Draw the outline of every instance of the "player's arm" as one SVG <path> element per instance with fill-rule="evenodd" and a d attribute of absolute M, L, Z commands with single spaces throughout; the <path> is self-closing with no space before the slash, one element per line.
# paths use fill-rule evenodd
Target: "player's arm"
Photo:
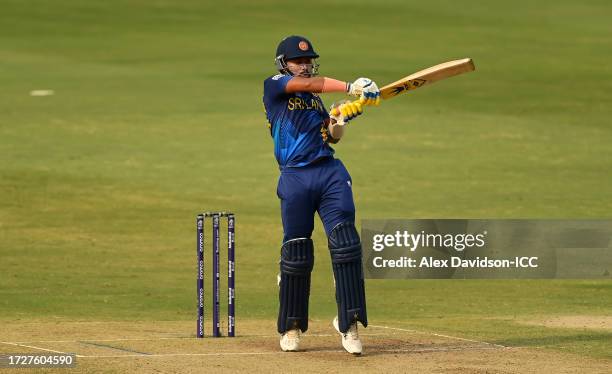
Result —
<path fill-rule="evenodd" d="M 286 93 L 305 92 L 317 93 L 330 92 L 342 92 L 346 93 L 348 88 L 349 83 L 331 78 L 323 77 L 313 77 L 309 78 L 305 77 L 292 77 L 288 82 L 285 88 Z"/>
<path fill-rule="evenodd" d="M 365 78 L 360 78 L 352 83 L 341 81 L 333 78 L 325 77 L 292 77 L 287 83 L 285 87 L 285 93 L 305 92 L 318 93 L 343 92 L 350 95 L 362 98 L 364 105 L 378 105 L 380 93 L 376 83 L 369 79 Z"/>
<path fill-rule="evenodd" d="M 324 123 L 327 137 L 323 137 L 327 142 L 335 144 L 343 137 L 348 123 L 353 119 L 363 113 L 362 103 L 356 102 L 343 101 L 332 105 L 332 109 L 329 120 Z"/>

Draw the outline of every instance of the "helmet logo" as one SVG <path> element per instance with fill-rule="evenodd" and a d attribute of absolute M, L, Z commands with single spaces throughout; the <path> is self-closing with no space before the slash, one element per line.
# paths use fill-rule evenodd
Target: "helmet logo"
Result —
<path fill-rule="evenodd" d="M 307 51 L 309 47 L 308 43 L 307 42 L 302 40 L 302 41 L 299 42 L 298 47 L 299 49 L 303 51 Z"/>

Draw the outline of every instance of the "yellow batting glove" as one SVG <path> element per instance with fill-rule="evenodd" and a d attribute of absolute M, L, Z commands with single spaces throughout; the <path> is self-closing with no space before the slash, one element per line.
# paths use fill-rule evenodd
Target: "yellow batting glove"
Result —
<path fill-rule="evenodd" d="M 358 99 L 357 101 L 349 102 L 335 103 L 332 107 L 330 111 L 330 116 L 336 120 L 336 121 L 344 123 L 349 121 L 363 113 L 363 105 Z"/>
<path fill-rule="evenodd" d="M 361 114 L 363 113 L 363 109 L 361 104 L 358 102 L 350 102 L 340 105 L 339 109 L 342 116 L 344 117 L 345 121 L 349 121 Z"/>

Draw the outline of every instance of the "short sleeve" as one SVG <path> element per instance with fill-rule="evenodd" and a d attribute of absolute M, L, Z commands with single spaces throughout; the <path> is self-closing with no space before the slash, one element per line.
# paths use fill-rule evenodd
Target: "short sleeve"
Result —
<path fill-rule="evenodd" d="M 265 80 L 264 85 L 264 97 L 271 99 L 275 98 L 281 95 L 285 94 L 285 89 L 288 82 L 293 76 L 288 75 L 278 74 Z"/>

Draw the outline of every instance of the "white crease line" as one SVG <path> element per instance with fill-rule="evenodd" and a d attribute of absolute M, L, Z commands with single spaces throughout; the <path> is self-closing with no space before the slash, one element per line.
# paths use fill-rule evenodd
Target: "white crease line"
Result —
<path fill-rule="evenodd" d="M 103 342 L 126 341 L 146 341 L 169 340 L 173 339 L 180 340 L 188 340 L 195 339 L 195 337 L 177 337 L 167 338 L 163 337 L 155 338 L 146 338 L 127 338 L 105 339 L 88 339 L 86 340 L 82 339 L 76 340 L 46 340 L 34 341 L 14 342 L 21 344 L 44 343 L 69 343 L 92 342 Z"/>
<path fill-rule="evenodd" d="M 113 355 L 86 355 L 78 356 L 76 357 L 91 358 L 112 358 L 135 357 L 165 357 L 188 356 L 213 356 L 236 355 L 266 355 L 287 354 L 284 352 L 218 352 L 216 353 L 180 353 L 158 354 L 141 355 L 137 354 Z M 340 350 L 335 351 L 325 351 L 328 352 L 340 352 Z"/>
<path fill-rule="evenodd" d="M 136 354 L 114 355 L 75 355 L 80 358 L 112 358 L 143 357 L 141 358 L 158 357 L 203 356 L 225 356 L 248 355 L 287 355 L 287 353 L 278 351 L 279 352 L 227 352 L 205 353 L 182 353 L 152 354 L 144 355 Z M 450 347 L 448 348 L 431 348 L 409 349 L 394 349 L 365 351 L 364 354 L 381 352 L 386 353 L 420 353 L 443 352 L 456 351 L 479 350 L 493 350 L 498 349 L 493 347 Z M 326 353 L 344 353 L 344 350 L 314 350 L 310 351 L 306 350 L 297 353 L 307 354 Z"/>
<path fill-rule="evenodd" d="M 102 342 L 125 341 L 145 341 L 168 340 L 176 339 L 177 340 L 196 340 L 196 337 L 161 337 L 157 338 L 130 338 L 108 339 L 71 340 L 54 340 L 23 342 L 1 342 L 1 343 L 27 347 L 59 353 L 65 353 L 63 352 L 37 347 L 25 345 L 25 344 L 38 343 L 67 343 L 90 342 Z M 429 332 L 393 327 L 369 324 L 370 327 L 420 334 L 436 336 L 451 339 L 471 342 L 473 343 L 484 344 L 500 348 L 509 348 L 503 345 L 459 337 Z M 278 335 L 245 335 L 240 338 L 269 338 L 278 337 Z M 309 337 L 333 337 L 338 336 L 335 334 L 308 334 Z M 362 332 L 361 336 L 386 336 L 382 334 L 363 334 Z M 266 353 L 244 353 L 247 354 L 268 354 Z M 91 356 L 94 357 L 107 357 L 105 356 Z"/>
<path fill-rule="evenodd" d="M 40 350 L 45 351 L 62 354 L 68 354 L 68 353 L 61 351 L 54 350 L 45 348 L 38 347 L 30 345 L 16 343 L 8 342 L 0 342 L 0 343 L 10 345 L 24 347 Z"/>
<path fill-rule="evenodd" d="M 408 329 L 399 328 L 386 326 L 374 325 L 368 325 L 372 327 L 401 331 L 421 334 L 430 335 L 452 339 L 472 342 L 474 343 L 485 344 L 493 346 L 500 348 L 507 348 L 506 346 L 498 344 L 464 338 L 447 335 L 430 332 L 426 332 Z"/>

